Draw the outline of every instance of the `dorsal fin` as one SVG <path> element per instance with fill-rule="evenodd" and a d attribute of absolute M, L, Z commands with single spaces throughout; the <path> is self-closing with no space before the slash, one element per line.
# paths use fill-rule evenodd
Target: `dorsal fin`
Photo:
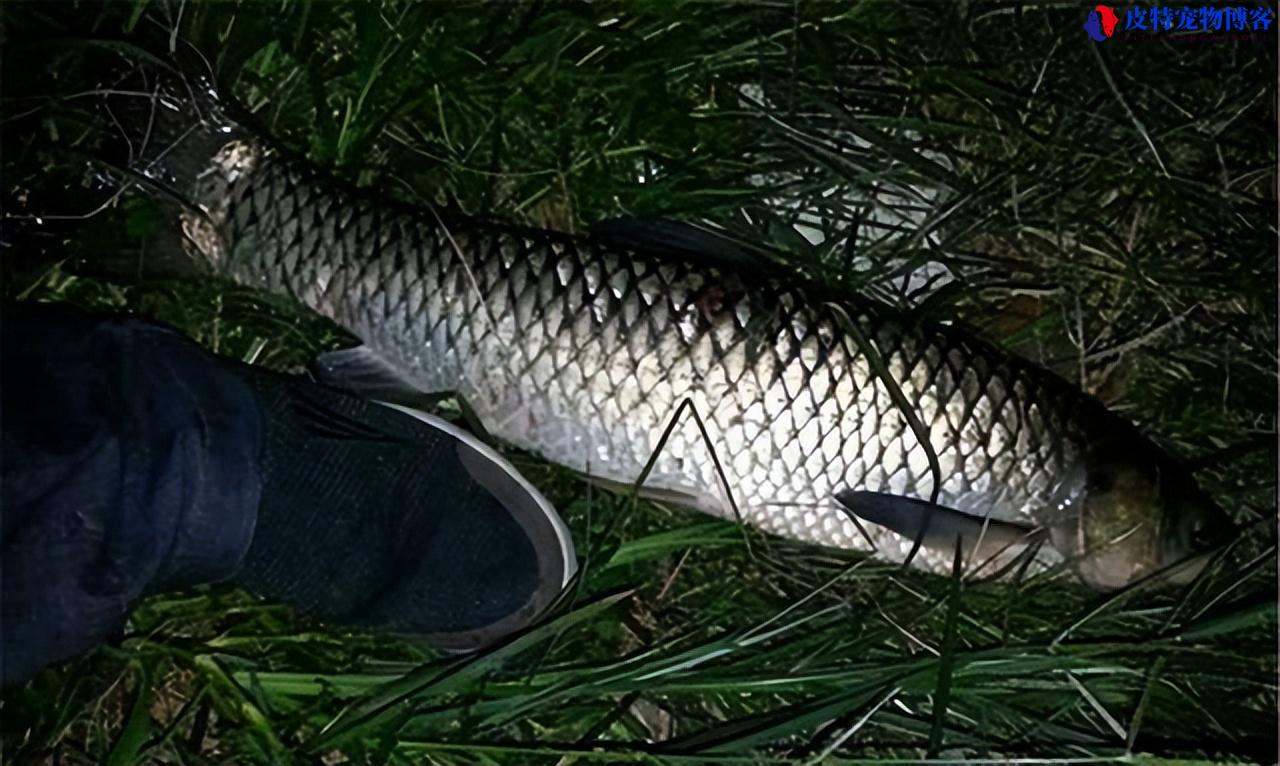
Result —
<path fill-rule="evenodd" d="M 784 263 L 781 256 L 767 249 L 735 239 L 723 232 L 702 225 L 665 219 L 624 216 L 598 222 L 590 227 L 590 238 L 613 247 L 651 254 L 685 257 L 734 268 L 757 268 L 764 266 L 773 269 Z"/>
<path fill-rule="evenodd" d="M 761 269 L 794 271 L 800 262 L 776 250 L 737 239 L 723 231 L 701 224 L 666 219 L 623 216 L 602 221 L 591 226 L 589 233 L 593 240 L 611 247 L 659 256 L 680 257 L 755 274 Z M 913 311 L 944 298 L 962 285 L 950 268 L 941 262 L 922 257 L 914 259 L 894 261 L 895 265 L 860 287 L 861 293 L 904 311 Z"/>

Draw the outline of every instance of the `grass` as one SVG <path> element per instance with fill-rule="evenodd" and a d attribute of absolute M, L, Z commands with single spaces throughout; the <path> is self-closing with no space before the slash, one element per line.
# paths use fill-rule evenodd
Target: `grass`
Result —
<path fill-rule="evenodd" d="M 852 554 L 769 539 L 705 517 L 606 494 L 524 454 L 512 457 L 569 519 L 585 568 L 571 601 L 534 631 L 478 657 L 443 658 L 410 641 L 316 625 L 225 586 L 151 597 L 138 604 L 121 640 L 3 692 L 4 755 L 12 763 L 859 763 L 868 761 L 1273 762 L 1276 747 L 1275 418 L 1276 355 L 1275 37 L 1228 43 L 1088 41 L 1082 6 L 1005 3 L 555 3 L 137 2 L 105 4 L 7 3 L 3 131 L 6 296 L 136 311 L 172 322 L 216 352 L 288 370 L 342 341 L 341 331 L 281 301 L 216 282 L 93 276 L 98 258 L 119 252 L 145 262 L 156 213 L 133 191 L 85 219 L 117 190 L 87 168 L 102 134 L 89 100 L 66 97 L 92 88 L 128 38 L 164 48 L 172 31 L 195 44 L 273 138 L 349 180 L 412 202 L 450 203 L 476 213 L 573 231 L 623 213 L 709 221 L 785 254 L 791 266 L 818 278 L 872 290 L 875 276 L 928 258 L 948 264 L 963 280 L 921 309 L 963 323 L 1081 383 L 1181 457 L 1247 533 L 1189 590 L 1098 595 L 1044 576 L 1013 584 L 972 584 L 910 572 Z"/>

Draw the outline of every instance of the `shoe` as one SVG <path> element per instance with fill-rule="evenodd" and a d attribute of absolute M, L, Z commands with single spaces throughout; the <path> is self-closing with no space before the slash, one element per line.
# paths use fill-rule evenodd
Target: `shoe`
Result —
<path fill-rule="evenodd" d="M 235 581 L 255 593 L 276 598 L 322 620 L 361 628 L 418 636 L 444 651 L 469 651 L 491 644 L 531 624 L 555 601 L 577 570 L 571 534 L 550 503 L 494 449 L 443 419 L 404 406 L 374 402 L 322 385 L 253 368 L 244 368 L 262 407 L 266 432 L 261 460 L 263 488 L 253 540 Z"/>

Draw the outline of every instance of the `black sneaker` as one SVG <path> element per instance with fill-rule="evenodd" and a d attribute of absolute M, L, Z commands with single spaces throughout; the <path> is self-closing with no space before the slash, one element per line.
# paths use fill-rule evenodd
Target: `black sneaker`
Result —
<path fill-rule="evenodd" d="M 305 380 L 254 370 L 248 377 L 263 407 L 266 432 L 262 461 L 263 491 L 254 538 L 235 581 L 256 593 L 273 597 L 324 620 L 366 628 L 420 636 L 439 648 L 458 652 L 482 647 L 529 625 L 557 598 L 575 573 L 576 563 L 570 533 L 549 502 L 492 448 L 445 420 L 402 406 L 374 402 Z"/>

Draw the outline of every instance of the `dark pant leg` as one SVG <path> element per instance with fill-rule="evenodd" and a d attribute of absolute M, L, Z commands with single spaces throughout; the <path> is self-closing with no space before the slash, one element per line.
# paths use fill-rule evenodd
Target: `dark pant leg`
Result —
<path fill-rule="evenodd" d="M 129 604 L 144 592 L 228 578 L 237 568 L 251 540 L 261 486 L 258 464 L 262 430 L 260 409 L 244 382 L 182 335 L 164 326 L 131 317 L 92 314 L 49 304 L 6 306 L 0 326 L 0 682 L 21 681 L 44 666 L 101 644 L 123 629 Z"/>

